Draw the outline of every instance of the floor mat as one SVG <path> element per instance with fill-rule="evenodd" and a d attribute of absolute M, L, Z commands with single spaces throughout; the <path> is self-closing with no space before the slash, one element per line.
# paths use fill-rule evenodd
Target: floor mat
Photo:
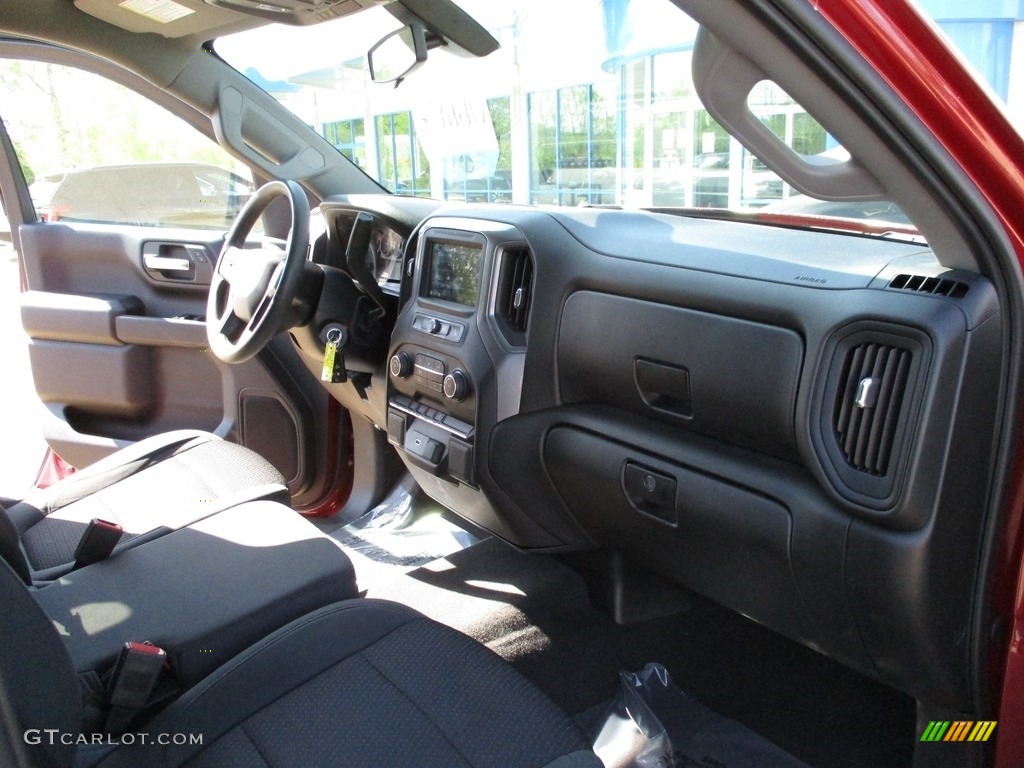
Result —
<path fill-rule="evenodd" d="M 343 546 L 353 562 L 358 584 L 380 583 L 428 563 L 479 543 L 481 537 L 454 521 L 449 513 L 422 493 L 418 493 L 410 481 L 399 483 L 379 505 L 351 523 L 327 532 Z"/>
<path fill-rule="evenodd" d="M 664 664 L 680 687 L 710 709 L 743 724 L 815 768 L 877 768 L 881 766 L 909 766 L 914 742 L 915 715 L 913 701 L 695 594 L 690 609 L 670 616 L 620 626 L 592 607 L 583 578 L 555 558 L 521 554 L 497 539 L 490 539 L 394 578 L 360 581 L 369 596 L 400 601 L 481 641 L 505 658 L 567 711 L 578 714 L 614 698 L 621 670 L 639 670 L 652 660 Z"/>

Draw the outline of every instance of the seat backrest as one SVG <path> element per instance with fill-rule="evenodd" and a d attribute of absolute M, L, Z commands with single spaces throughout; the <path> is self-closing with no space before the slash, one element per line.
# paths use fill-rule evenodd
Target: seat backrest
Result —
<path fill-rule="evenodd" d="M 46 768 L 64 768 L 71 765 L 76 748 L 74 743 L 82 721 L 81 689 L 66 649 L 55 627 L 39 606 L 25 584 L 5 561 L 0 561 L 0 722 L 7 738 L 0 740 L 0 764 Z"/>

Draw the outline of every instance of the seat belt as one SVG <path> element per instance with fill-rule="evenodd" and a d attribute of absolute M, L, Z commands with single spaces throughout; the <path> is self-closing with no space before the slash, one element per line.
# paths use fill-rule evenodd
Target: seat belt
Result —
<path fill-rule="evenodd" d="M 93 518 L 87 526 L 76 548 L 74 555 L 75 560 L 73 569 L 77 569 L 105 559 L 110 556 L 120 540 L 124 532 L 121 525 L 96 518 Z"/>
<path fill-rule="evenodd" d="M 109 709 L 104 729 L 110 734 L 119 735 L 127 729 L 138 714 L 150 704 L 150 698 L 167 665 L 167 654 L 163 649 L 148 642 L 127 642 L 123 648 L 114 667 L 107 689 Z"/>

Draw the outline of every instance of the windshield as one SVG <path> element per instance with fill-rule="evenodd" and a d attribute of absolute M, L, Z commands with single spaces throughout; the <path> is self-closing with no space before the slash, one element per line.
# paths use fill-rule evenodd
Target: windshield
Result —
<path fill-rule="evenodd" d="M 429 61 L 398 85 L 370 83 L 365 53 L 378 39 L 402 26 L 382 6 L 314 27 L 267 27 L 218 39 L 217 52 L 325 137 L 335 147 L 391 192 L 450 200 L 534 204 L 722 208 L 736 211 L 771 210 L 794 215 L 839 216 L 910 224 L 897 206 L 883 202 L 831 204 L 799 195 L 727 133 L 702 106 L 693 89 L 689 62 L 698 26 L 667 0 L 519 0 L 502 4 L 487 0 L 459 0 L 459 4 L 493 34 L 502 48 L 484 59 L 462 58 L 440 49 L 430 50 Z M 771 82 L 754 88 L 748 104 L 755 115 L 786 144 L 804 155 L 843 153 L 818 122 Z"/>

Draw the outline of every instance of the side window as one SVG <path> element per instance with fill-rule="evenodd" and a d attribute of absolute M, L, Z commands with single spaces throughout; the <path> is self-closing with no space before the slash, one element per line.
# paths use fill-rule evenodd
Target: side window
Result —
<path fill-rule="evenodd" d="M 31 61 L 0 59 L 0 95 L 5 123 L 19 157 L 39 220 L 125 224 L 159 227 L 226 228 L 254 190 L 249 170 L 188 124 L 129 89 L 94 74 L 69 67 Z"/>

